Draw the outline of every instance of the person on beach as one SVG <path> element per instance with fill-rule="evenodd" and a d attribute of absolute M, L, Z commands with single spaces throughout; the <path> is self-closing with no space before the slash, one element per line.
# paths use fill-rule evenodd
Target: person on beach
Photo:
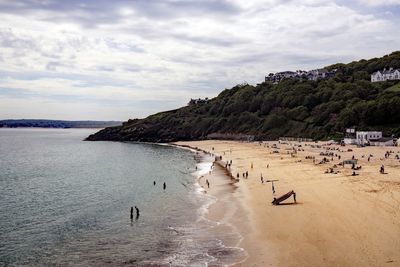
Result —
<path fill-rule="evenodd" d="M 380 168 L 380 173 L 383 174 L 385 173 L 384 166 L 383 164 Z"/>
<path fill-rule="evenodd" d="M 206 179 L 207 187 L 210 188 L 210 184 L 208 180 L 209 179 Z"/>
<path fill-rule="evenodd" d="M 135 205 L 136 213 L 136 221 L 138 219 L 140 215 L 139 210 Z"/>
<path fill-rule="evenodd" d="M 246 180 L 248 177 L 248 171 L 246 171 Z"/>
<path fill-rule="evenodd" d="M 163 186 L 163 190 L 166 190 L 166 183 L 164 181 Z"/>
<path fill-rule="evenodd" d="M 237 174 L 237 179 L 239 179 L 239 175 L 240 176 L 238 172 Z"/>
<path fill-rule="evenodd" d="M 261 179 L 262 185 L 264 182 L 264 180 L 262 174 L 261 175 Z"/>

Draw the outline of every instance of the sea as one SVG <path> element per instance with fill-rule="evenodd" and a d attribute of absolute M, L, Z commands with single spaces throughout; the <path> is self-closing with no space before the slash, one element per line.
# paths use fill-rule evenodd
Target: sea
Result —
<path fill-rule="evenodd" d="M 238 233 L 231 231 L 218 232 L 214 230 L 222 223 L 207 219 L 208 207 L 218 200 L 206 194 L 196 179 L 210 170 L 214 158 L 192 151 L 167 145 L 114 142 L 96 142 L 82 141 L 96 129 L 50 129 L 28 128 L 4 129 L 0 131 L 0 266 L 228 266 L 242 260 L 245 252 L 239 247 L 226 245 L 223 240 L 237 238 Z M 139 215 L 131 218 L 129 209 L 136 206 L 139 210 Z"/>

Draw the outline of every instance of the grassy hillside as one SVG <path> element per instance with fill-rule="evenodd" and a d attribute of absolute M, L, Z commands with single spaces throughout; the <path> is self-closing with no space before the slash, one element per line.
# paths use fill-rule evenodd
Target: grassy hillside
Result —
<path fill-rule="evenodd" d="M 301 81 L 297 79 L 287 79 L 275 85 L 264 83 L 254 86 L 250 85 L 238 86 L 223 91 L 215 98 L 206 103 L 188 106 L 175 110 L 155 114 L 143 119 L 129 120 L 119 127 L 110 127 L 90 136 L 87 140 L 110 140 L 133 141 L 164 142 L 180 140 L 189 140 L 204 139 L 212 137 L 224 137 L 232 138 L 239 135 L 254 136 L 255 139 L 274 139 L 281 136 L 302 137 L 317 139 L 324 139 L 341 137 L 346 127 L 356 126 L 360 129 L 366 130 L 373 129 L 382 129 L 385 134 L 400 135 L 400 100 L 399 81 L 371 83 L 369 78 L 371 73 L 380 69 L 392 67 L 400 69 L 400 51 L 383 57 L 343 64 L 337 64 L 326 67 L 330 69 L 338 69 L 336 76 L 328 80 L 310 81 Z"/>

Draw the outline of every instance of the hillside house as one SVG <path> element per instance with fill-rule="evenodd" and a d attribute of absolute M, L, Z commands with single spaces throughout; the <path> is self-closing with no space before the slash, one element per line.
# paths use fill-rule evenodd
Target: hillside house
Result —
<path fill-rule="evenodd" d="M 269 75 L 265 77 L 265 82 L 273 82 L 271 83 L 276 84 L 278 83 L 284 79 L 289 78 L 294 78 L 311 80 L 315 81 L 319 79 L 328 79 L 335 76 L 337 70 L 328 71 L 327 69 L 316 69 L 314 70 L 306 71 L 302 70 L 298 70 L 294 72 L 292 71 L 288 71 L 273 73 L 269 73 Z"/>
<path fill-rule="evenodd" d="M 210 100 L 207 98 L 203 99 L 197 98 L 199 99 L 191 99 L 188 104 L 188 106 L 192 106 L 193 105 L 206 103 Z"/>
<path fill-rule="evenodd" d="M 400 69 L 395 69 L 391 68 L 387 70 L 386 69 L 377 71 L 372 74 L 371 75 L 371 82 L 377 82 L 391 80 L 400 80 Z"/>
<path fill-rule="evenodd" d="M 268 81 L 271 82 L 275 84 L 279 83 L 280 81 L 286 78 L 293 78 L 298 77 L 298 73 L 297 72 L 289 71 L 282 71 L 284 72 L 271 73 L 267 76 L 265 77 L 265 81 L 268 82 Z"/>
<path fill-rule="evenodd" d="M 329 71 L 326 69 L 314 69 L 316 70 L 312 70 L 307 73 L 307 77 L 309 80 L 313 80 L 315 81 L 319 79 L 328 79 L 335 76 L 335 75 L 337 71 L 336 69 L 331 71 Z"/>

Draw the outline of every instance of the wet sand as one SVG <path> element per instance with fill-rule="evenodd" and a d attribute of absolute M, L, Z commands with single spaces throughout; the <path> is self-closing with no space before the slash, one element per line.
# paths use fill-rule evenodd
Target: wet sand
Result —
<path fill-rule="evenodd" d="M 230 178 L 214 170 L 212 174 L 203 177 L 210 180 L 210 189 L 207 193 L 217 196 L 219 201 L 210 207 L 209 215 L 211 219 L 229 221 L 244 238 L 238 244 L 248 252 L 248 258 L 237 266 L 400 266 L 400 163 L 395 157 L 396 153 L 400 156 L 400 149 L 396 147 L 375 147 L 357 148 L 353 146 L 344 147 L 311 143 L 302 143 L 288 142 L 282 145 L 277 142 L 257 143 L 245 143 L 230 141 L 200 141 L 198 142 L 180 142 L 176 144 L 200 148 L 222 157 L 223 161 L 232 160 L 231 172 L 235 176 L 240 172 L 240 181 L 232 185 Z M 297 194 L 297 204 L 293 204 L 293 198 L 286 200 L 286 205 L 273 206 L 270 202 L 273 198 L 271 183 L 261 183 L 260 178 L 262 174 L 264 180 L 275 179 L 280 180 L 274 183 L 277 197 L 293 189 Z M 355 171 L 358 176 L 351 176 L 352 172 L 351 165 L 338 166 L 343 159 L 351 159 L 354 155 L 362 169 Z M 227 190 L 226 186 L 218 186 L 218 183 L 228 183 L 234 190 Z M 395 151 L 386 160 L 384 155 L 387 150 Z M 379 167 L 384 164 L 386 174 L 379 174 Z M 337 168 L 332 168 L 336 174 L 324 172 L 336 164 Z M 246 171 L 250 172 L 248 179 L 244 179 L 241 174 Z M 333 153 L 334 157 L 321 155 L 321 152 Z M 318 164 L 324 157 L 330 162 Z M 315 157 L 315 163 L 310 159 L 305 157 Z M 334 154 L 342 156 L 340 160 Z M 368 162 L 369 154 L 373 155 Z M 207 187 L 204 180 L 203 187 Z M 225 212 L 232 208 L 232 212 Z"/>

